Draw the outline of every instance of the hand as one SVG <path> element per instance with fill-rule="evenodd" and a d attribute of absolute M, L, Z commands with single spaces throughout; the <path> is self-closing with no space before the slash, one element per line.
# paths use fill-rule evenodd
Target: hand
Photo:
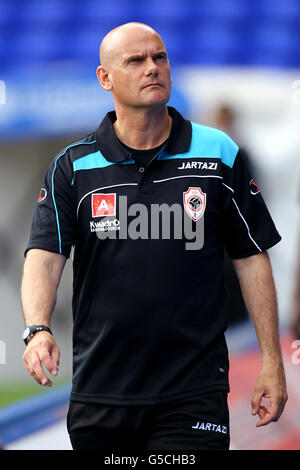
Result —
<path fill-rule="evenodd" d="M 56 376 L 58 372 L 59 361 L 60 357 L 60 352 L 53 336 L 49 332 L 43 331 L 38 331 L 33 337 L 28 344 L 23 355 L 22 359 L 29 373 L 38 384 L 45 386 L 51 386 L 52 383 L 45 373 L 42 365 L 42 363 L 53 376 Z"/>
<path fill-rule="evenodd" d="M 270 363 L 262 368 L 258 377 L 257 380 L 253 396 L 251 401 L 252 407 L 252 415 L 258 414 L 260 419 L 257 421 L 256 426 L 258 427 L 266 425 L 273 421 L 276 422 L 281 416 L 287 400 L 287 395 L 284 370 L 282 362 L 277 362 Z M 262 406 L 262 397 L 269 399 L 269 407 Z"/>

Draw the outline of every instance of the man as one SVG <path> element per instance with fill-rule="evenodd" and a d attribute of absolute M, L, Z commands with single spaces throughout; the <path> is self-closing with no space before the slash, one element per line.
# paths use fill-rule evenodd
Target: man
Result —
<path fill-rule="evenodd" d="M 258 427 L 279 419 L 286 401 L 285 379 L 278 336 L 276 296 L 267 250 L 281 240 L 259 192 L 253 185 L 234 142 L 221 131 L 185 120 L 175 109 L 167 107 L 172 82 L 167 54 L 162 39 L 151 27 L 138 23 L 128 23 L 113 30 L 102 41 L 97 75 L 102 88 L 113 93 L 116 111 L 108 113 L 96 131 L 65 148 L 54 160 L 47 171 L 33 220 L 29 243 L 27 247 L 21 293 L 25 324 L 30 327 L 24 334 L 27 345 L 23 358 L 28 371 L 37 382 L 43 385 L 52 384 L 41 365 L 55 376 L 58 372 L 59 350 L 50 328 L 50 320 L 63 267 L 74 244 L 73 345 L 73 385 L 67 423 L 73 449 L 123 450 L 164 449 L 229 449 L 228 390 L 228 354 L 224 336 L 226 321 L 223 308 L 223 260 L 224 242 L 234 261 L 246 303 L 255 325 L 262 354 L 262 363 L 252 400 L 252 412 L 259 415 Z M 159 205 L 160 209 L 173 208 L 174 234 L 165 237 L 166 226 L 158 227 L 151 217 Z M 191 223 L 195 240 L 193 246 L 191 231 L 180 232 L 179 220 Z M 267 409 L 261 402 L 263 397 L 270 397 L 270 405 Z"/>

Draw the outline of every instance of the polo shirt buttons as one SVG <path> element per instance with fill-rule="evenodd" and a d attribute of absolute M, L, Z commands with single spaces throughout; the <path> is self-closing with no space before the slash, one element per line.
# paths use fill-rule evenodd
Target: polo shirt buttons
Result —
<path fill-rule="evenodd" d="M 139 167 L 139 172 L 142 173 L 146 170 L 145 169 L 144 167 Z"/>

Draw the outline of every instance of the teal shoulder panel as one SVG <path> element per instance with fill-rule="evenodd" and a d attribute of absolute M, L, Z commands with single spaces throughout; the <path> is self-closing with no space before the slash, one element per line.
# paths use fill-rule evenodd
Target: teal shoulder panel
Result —
<path fill-rule="evenodd" d="M 114 164 L 106 160 L 103 156 L 100 151 L 96 151 L 96 152 L 86 155 L 74 161 L 73 164 L 74 171 L 82 170 L 86 170 L 96 168 L 103 168 L 110 165 Z"/>
<path fill-rule="evenodd" d="M 111 162 L 105 159 L 105 158 L 99 150 L 98 151 L 84 156 L 78 159 L 73 162 L 73 166 L 74 172 L 80 170 L 86 170 L 100 168 L 104 168 L 108 166 L 115 165 L 116 163 Z M 122 164 L 135 163 L 133 159 L 129 159 L 122 162 L 121 161 Z"/>
<path fill-rule="evenodd" d="M 192 122 L 192 138 L 190 147 L 187 153 L 172 155 L 168 155 L 167 153 L 163 153 L 159 156 L 159 160 L 174 159 L 209 158 L 216 158 L 221 159 L 223 163 L 232 168 L 239 148 L 237 145 L 227 134 L 220 130 L 208 126 L 197 124 Z"/>
<path fill-rule="evenodd" d="M 194 123 L 192 123 L 192 142 L 189 151 L 195 158 L 197 154 L 206 155 L 211 158 L 220 158 L 224 164 L 232 168 L 239 148 L 235 142 L 224 132 L 215 128 Z"/>

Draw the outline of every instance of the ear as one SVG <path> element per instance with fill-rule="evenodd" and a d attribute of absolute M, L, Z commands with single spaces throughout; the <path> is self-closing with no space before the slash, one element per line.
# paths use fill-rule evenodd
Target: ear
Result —
<path fill-rule="evenodd" d="M 111 91 L 112 89 L 112 84 L 109 73 L 108 72 L 104 66 L 98 66 L 96 70 L 96 74 L 100 84 L 106 91 Z"/>

